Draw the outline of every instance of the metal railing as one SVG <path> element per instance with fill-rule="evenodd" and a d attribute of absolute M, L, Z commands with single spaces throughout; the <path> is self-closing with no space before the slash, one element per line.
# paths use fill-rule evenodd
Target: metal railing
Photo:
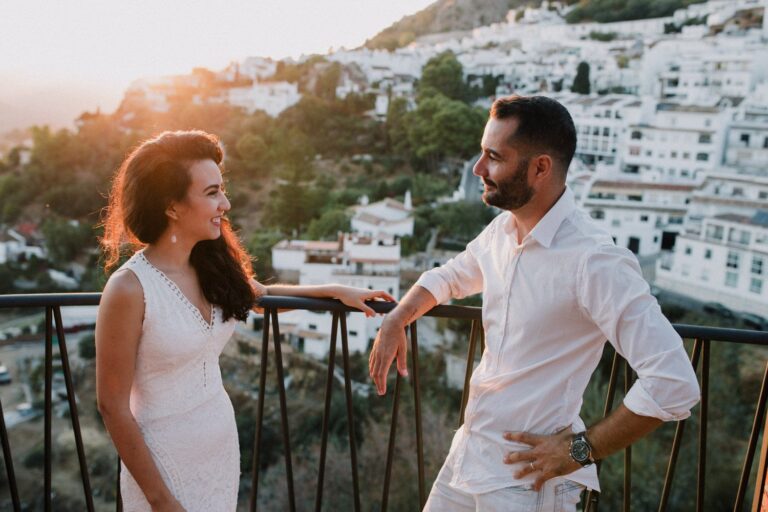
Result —
<path fill-rule="evenodd" d="M 262 298 L 260 306 L 264 308 L 264 325 L 260 358 L 260 376 L 249 510 L 256 511 L 259 485 L 259 463 L 263 430 L 269 353 L 273 352 L 276 372 L 289 510 L 296 511 L 296 505 L 284 370 L 278 311 L 284 309 L 299 309 L 330 312 L 333 318 L 325 390 L 317 487 L 315 497 L 315 510 L 320 511 L 322 507 L 337 340 L 341 344 L 354 511 L 361 511 L 359 481 L 346 314 L 356 311 L 334 300 L 271 296 Z M 43 504 L 46 511 L 51 511 L 52 483 L 52 377 L 54 329 L 57 338 L 86 506 L 89 512 L 94 511 L 94 506 L 61 315 L 61 306 L 97 305 L 101 294 L 83 294 L 0 295 L 0 308 L 45 308 L 45 388 Z M 768 346 L 768 333 L 762 332 L 683 325 L 674 325 L 681 337 L 694 340 L 690 361 L 700 376 L 702 400 L 698 407 L 699 425 L 697 456 L 696 511 L 703 511 L 706 482 L 710 354 L 711 342 L 748 344 Z M 768 365 L 765 366 L 733 509 L 742 511 L 760 434 L 764 433 L 751 510 L 760 510 L 768 469 L 768 424 L 765 413 L 768 396 Z M 408 326 L 412 375 L 410 380 L 413 394 L 419 505 L 423 506 L 427 498 L 420 387 L 418 330 L 416 322 Z M 433 317 L 464 319 L 471 322 L 463 392 L 459 412 L 459 426 L 463 423 L 470 379 L 477 350 L 484 351 L 484 343 L 480 308 L 456 306 L 437 306 L 426 314 Z M 403 384 L 401 375 L 397 374 L 393 391 L 392 412 L 381 496 L 381 510 L 387 511 L 397 435 L 397 422 Z M 668 510 L 670 493 L 687 419 L 677 423 L 658 510 Z M 21 507 L 10 444 L 0 402 L 0 437 L 13 510 L 20 511 Z M 624 391 L 630 388 L 633 376 L 628 364 L 614 354 L 603 415 L 611 411 L 619 382 L 619 372 L 624 369 Z M 631 485 L 631 446 L 624 451 L 623 511 L 630 511 Z M 599 504 L 599 493 L 589 492 L 584 495 L 583 509 L 595 512 Z M 393 303 L 371 302 L 370 306 L 378 313 L 386 313 L 394 307 Z M 118 480 L 117 489 L 117 511 L 121 510 Z M 268 348 L 271 336 L 274 349 Z"/>

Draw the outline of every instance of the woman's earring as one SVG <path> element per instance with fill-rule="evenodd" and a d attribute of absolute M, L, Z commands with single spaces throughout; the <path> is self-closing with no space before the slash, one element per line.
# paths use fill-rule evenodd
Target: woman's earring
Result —
<path fill-rule="evenodd" d="M 172 234 L 170 239 L 173 244 L 177 243 L 177 238 L 175 234 Z"/>

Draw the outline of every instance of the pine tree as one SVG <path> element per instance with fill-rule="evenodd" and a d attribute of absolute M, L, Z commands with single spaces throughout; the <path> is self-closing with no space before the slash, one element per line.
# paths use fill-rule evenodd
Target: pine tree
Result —
<path fill-rule="evenodd" d="M 583 61 L 578 64 L 577 73 L 570 91 L 581 94 L 590 94 L 590 77 L 589 79 L 590 65 L 586 62 Z"/>

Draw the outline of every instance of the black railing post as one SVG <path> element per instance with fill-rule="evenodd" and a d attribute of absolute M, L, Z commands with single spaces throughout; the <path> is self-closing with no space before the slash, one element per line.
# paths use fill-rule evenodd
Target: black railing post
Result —
<path fill-rule="evenodd" d="M 263 337 L 262 342 L 257 411 L 254 439 L 252 481 L 249 512 L 255 512 L 257 508 L 258 482 L 260 469 L 259 467 L 260 450 L 263 426 L 265 393 L 268 365 L 269 337 L 271 310 L 264 307 Z"/>
<path fill-rule="evenodd" d="M 2 404 L 0 400 L 0 440 L 2 443 L 3 454 L 7 478 L 9 484 L 14 511 L 15 512 L 20 512 L 21 508 L 19 499 L 18 490 L 13 464 L 11 450 L 6 425 L 4 419 L 4 414 Z"/>
<path fill-rule="evenodd" d="M 287 402 L 284 377 L 282 353 L 280 335 L 277 314 L 277 310 L 272 310 L 273 338 L 275 353 L 276 370 L 281 414 L 281 423 L 284 445 L 284 450 L 289 506 L 289 511 L 295 512 L 295 496 L 292 465 L 289 424 L 288 423 Z"/>
<path fill-rule="evenodd" d="M 703 345 L 702 350 L 701 389 L 700 421 L 699 426 L 699 435 L 698 458 L 696 512 L 702 512 L 705 504 L 706 452 L 707 444 L 708 399 L 709 381 L 709 366 L 710 344 L 710 340 L 702 340 Z"/>
<path fill-rule="evenodd" d="M 332 316 L 332 326 L 330 343 L 328 357 L 324 408 L 322 420 L 321 446 L 316 494 L 315 501 L 315 511 L 320 512 L 322 508 L 322 502 L 328 435 L 328 430 L 334 375 L 337 334 L 339 319 L 339 314 L 334 312 Z"/>
<path fill-rule="evenodd" d="M 66 386 L 68 403 L 70 410 L 70 417 L 74 434 L 78 459 L 86 505 L 88 512 L 94 512 L 94 506 L 83 443 L 77 407 L 74 387 L 69 362 L 61 314 L 61 310 L 58 306 L 53 309 L 54 316 L 56 323 L 56 329 L 59 348 L 59 353 Z"/>
<path fill-rule="evenodd" d="M 426 496 L 424 466 L 424 455 L 421 407 L 419 375 L 420 376 L 417 329 L 417 325 L 414 321 L 410 326 L 411 349 L 412 363 L 412 383 L 414 395 L 416 431 L 417 456 L 418 484 L 420 507 L 422 509 L 426 502 Z"/>
<path fill-rule="evenodd" d="M 686 420 L 680 420 L 677 424 L 674 436 L 661 496 L 658 512 L 663 512 L 667 510 L 668 503 L 675 470 L 683 437 L 685 430 Z M 702 346 L 701 341 L 697 339 L 694 342 L 691 355 L 691 361 L 694 372 L 697 370 Z"/>
<path fill-rule="evenodd" d="M 741 512 L 752 465 L 759 435 L 764 419 L 766 405 L 766 401 L 768 394 L 768 363 L 764 372 L 752 427 L 738 488 L 734 508 L 734 512 Z"/>
<path fill-rule="evenodd" d="M 631 469 L 632 449 L 631 444 L 624 449 L 624 485 L 623 508 L 624 512 L 630 512 L 631 508 Z M 632 370 L 628 361 L 624 360 L 624 391 L 625 397 L 631 387 L 632 379 Z"/>
<path fill-rule="evenodd" d="M 352 473 L 354 508 L 355 512 L 360 512 L 361 508 L 357 464 L 355 427 L 353 409 L 353 398 L 351 384 L 351 372 L 349 358 L 348 338 L 347 334 L 346 315 L 342 314 L 340 318 L 341 324 L 341 331 L 342 349 L 347 416 L 350 453 L 350 460 Z"/>
<path fill-rule="evenodd" d="M 52 352 L 53 336 L 52 331 L 53 327 L 52 310 L 52 306 L 46 306 L 45 311 L 46 334 L 45 345 L 45 380 L 44 399 L 45 403 L 44 420 L 44 508 L 45 512 L 50 512 L 52 508 L 52 402 Z"/>
<path fill-rule="evenodd" d="M 470 338 L 469 343 L 467 359 L 465 371 L 464 384 L 462 391 L 462 395 L 459 419 L 459 427 L 463 426 L 466 407 L 468 401 L 471 375 L 472 375 L 474 367 L 474 360 L 478 335 L 478 320 L 473 320 L 471 324 Z"/>
<path fill-rule="evenodd" d="M 382 505 L 381 512 L 387 512 L 388 501 L 391 477 L 395 447 L 397 424 L 399 408 L 399 402 L 401 382 L 402 378 L 399 372 L 396 372 L 396 378 L 394 390 L 392 415 L 385 471 L 385 476 L 382 500 Z"/>

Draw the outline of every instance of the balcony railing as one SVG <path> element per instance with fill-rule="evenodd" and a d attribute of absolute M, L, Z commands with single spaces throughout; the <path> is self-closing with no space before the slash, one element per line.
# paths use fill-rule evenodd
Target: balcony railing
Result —
<path fill-rule="evenodd" d="M 327 370 L 319 463 L 315 493 L 315 510 L 320 511 L 322 506 L 337 340 L 341 342 L 354 511 L 362 510 L 358 467 L 346 315 L 355 311 L 334 300 L 270 296 L 262 299 L 261 305 L 264 309 L 264 325 L 260 358 L 259 386 L 250 497 L 250 510 L 256 510 L 259 487 L 259 464 L 263 430 L 269 353 L 274 355 L 284 453 L 288 508 L 295 512 L 296 504 L 285 379 L 278 313 L 282 309 L 300 309 L 329 312 L 333 318 Z M 94 504 L 61 314 L 61 306 L 98 305 L 100 294 L 0 295 L 0 308 L 43 308 L 45 312 L 45 381 L 43 503 L 44 510 L 52 511 L 52 388 L 54 332 L 57 340 L 75 441 L 86 510 L 94 511 Z M 701 404 L 697 406 L 698 424 L 696 483 L 696 511 L 704 510 L 705 500 L 710 385 L 710 350 L 713 343 L 744 344 L 768 346 L 768 334 L 762 332 L 683 325 L 674 325 L 681 337 L 693 340 L 691 362 L 699 375 L 702 394 Z M 743 509 L 761 432 L 763 439 L 753 492 L 752 511 L 759 511 L 764 504 L 763 492 L 768 471 L 768 425 L 765 412 L 768 395 L 768 365 L 765 366 L 733 507 L 734 512 Z M 410 347 L 417 469 L 418 506 L 423 506 L 427 498 L 422 421 L 417 322 L 407 328 Z M 458 425 L 462 424 L 468 396 L 468 388 L 476 352 L 482 353 L 484 346 L 480 308 L 453 306 L 437 306 L 427 316 L 461 319 L 471 322 L 464 387 L 459 410 Z M 383 511 L 388 509 L 403 379 L 397 374 L 392 395 L 392 411 L 380 504 Z M 670 492 L 688 419 L 677 423 L 658 506 L 659 511 L 669 510 Z M 11 503 L 14 511 L 22 510 L 14 468 L 11 446 L 0 403 L 0 437 Z M 607 415 L 612 409 L 622 371 L 624 392 L 632 385 L 633 375 L 627 363 L 614 353 L 603 414 Z M 631 459 L 632 451 L 631 447 L 624 450 L 623 511 L 630 511 L 632 468 Z M 600 495 L 590 491 L 583 496 L 583 510 L 594 512 L 598 509 Z M 395 307 L 392 303 L 374 302 L 368 304 L 381 314 Z M 118 483 L 116 509 L 121 511 Z M 269 347 L 270 337 L 274 348 Z"/>

